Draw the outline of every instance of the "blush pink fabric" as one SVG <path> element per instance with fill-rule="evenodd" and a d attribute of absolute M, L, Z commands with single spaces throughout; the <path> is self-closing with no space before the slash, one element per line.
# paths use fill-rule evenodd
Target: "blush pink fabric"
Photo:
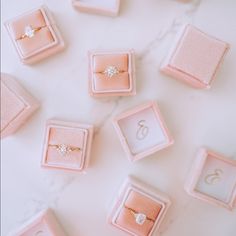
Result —
<path fill-rule="evenodd" d="M 174 54 L 170 63 L 175 68 L 185 72 L 207 84 L 211 81 L 221 60 L 226 50 L 227 46 L 225 43 L 211 37 L 207 35 L 195 28 L 188 26 Z"/>
<path fill-rule="evenodd" d="M 191 25 L 186 25 L 180 35 L 180 37 L 176 43 L 175 47 L 171 51 L 170 55 L 166 59 L 161 68 L 161 71 L 175 78 L 183 81 L 189 84 L 194 87 L 199 88 L 210 88 L 212 82 L 215 78 L 218 70 L 223 61 L 225 55 L 229 48 L 228 44 L 204 33 L 198 29 Z"/>
<path fill-rule="evenodd" d="M 207 202 L 213 204 L 217 206 L 221 206 L 231 210 L 235 207 L 234 203 L 236 194 L 236 187 L 235 183 L 236 177 L 236 161 L 229 158 L 223 157 L 222 155 L 206 149 L 205 148 L 201 148 L 198 153 L 189 172 L 187 179 L 186 177 L 185 189 L 187 193 L 194 197 Z M 220 177 L 220 181 L 216 184 L 208 186 L 205 182 L 205 178 L 207 174 L 214 174 L 215 169 L 221 169 L 222 173 Z"/>
<path fill-rule="evenodd" d="M 25 222 L 25 224 L 21 226 L 21 228 L 9 234 L 9 235 L 20 236 L 65 236 L 64 230 L 63 229 L 59 223 L 56 217 L 51 209 L 47 209 L 40 212 L 27 222 Z"/>
<path fill-rule="evenodd" d="M 104 71 L 108 66 L 113 66 L 117 67 L 119 71 L 128 71 L 128 55 L 126 54 L 117 54 L 115 55 L 109 54 L 105 55 L 96 55 L 94 56 L 93 67 L 93 71 L 96 73 L 100 73 Z"/>
<path fill-rule="evenodd" d="M 34 235 L 39 236 L 45 235 L 46 236 L 51 236 L 53 232 L 51 232 L 47 224 L 47 222 L 44 222 L 46 221 L 42 219 L 40 222 L 27 230 L 27 231 L 21 234 L 21 236 L 30 236 Z"/>
<path fill-rule="evenodd" d="M 86 150 L 83 150 L 84 146 L 85 138 L 85 132 L 80 129 L 65 128 L 61 128 L 57 127 L 59 128 L 50 128 L 49 135 L 48 143 L 47 145 L 51 144 L 52 145 L 65 144 L 67 145 L 81 148 L 81 151 L 74 151 L 69 153 L 66 157 L 62 157 L 58 151 L 55 148 L 48 146 L 47 151 L 46 162 L 49 164 L 59 165 L 65 167 L 80 167 L 83 165 L 82 161 L 83 152 Z"/>
<path fill-rule="evenodd" d="M 6 22 L 5 21 L 5 26 L 10 36 L 14 46 L 20 59 L 22 63 L 27 64 L 33 64 L 61 51 L 65 48 L 65 44 L 60 32 L 48 8 L 44 5 L 40 7 L 29 12 L 27 12 Z M 34 29 L 41 27 L 42 28 L 36 32 L 34 36 L 30 38 L 26 37 L 22 39 L 21 36 L 25 35 L 25 27 L 30 26 Z"/>
<path fill-rule="evenodd" d="M 27 91 L 9 74 L 1 73 L 1 138 L 11 135 L 17 131 L 27 120 L 39 106 L 38 101 Z"/>
<path fill-rule="evenodd" d="M 120 0 L 72 0 L 72 5 L 77 9 L 82 12 L 105 15 L 109 16 L 113 16 L 113 17 L 118 15 L 120 6 Z"/>
<path fill-rule="evenodd" d="M 2 79 L 1 82 L 1 132 L 5 130 L 4 129 L 22 112 L 23 112 L 26 107 L 26 105 L 19 97 L 2 82 Z"/>
<path fill-rule="evenodd" d="M 93 73 L 94 71 L 93 80 L 95 89 L 99 91 L 105 91 L 116 90 L 129 89 L 130 87 L 130 81 L 128 69 L 129 65 L 128 56 L 127 54 L 120 54 L 114 55 L 110 54 L 112 55 L 96 55 L 94 56 L 93 65 Z M 115 66 L 121 73 L 112 77 L 113 78 L 108 78 L 103 72 L 105 71 L 108 66 Z"/>
<path fill-rule="evenodd" d="M 10 25 L 13 35 L 21 52 L 24 56 L 27 56 L 38 50 L 47 46 L 53 43 L 55 40 L 47 25 L 41 10 L 37 10 L 29 14 L 27 14 L 11 22 Z M 23 34 L 24 36 L 25 27 L 27 26 L 31 26 L 32 28 L 43 27 L 43 28 L 36 32 L 34 37 L 30 38 L 27 37 L 23 39 L 19 39 Z"/>
<path fill-rule="evenodd" d="M 122 209 L 118 216 L 116 220 L 116 223 L 122 227 L 140 236 L 147 236 L 152 229 L 154 225 L 154 223 L 157 218 L 162 206 L 156 202 L 144 195 L 138 192 L 134 191 L 130 191 L 130 192 L 124 205 L 125 205 Z M 135 218 L 128 208 L 130 208 L 136 212 L 145 214 L 148 218 L 152 219 L 152 221 L 150 220 L 146 220 L 143 225 L 140 225 L 135 222 Z"/>
<path fill-rule="evenodd" d="M 123 72 L 123 73 L 116 75 L 112 78 L 107 78 L 107 76 L 103 74 L 96 73 L 93 77 L 94 81 L 94 86 L 96 90 L 108 91 L 113 90 L 120 90 L 124 89 L 125 90 L 130 88 L 130 83 L 129 76 L 128 72 Z"/>

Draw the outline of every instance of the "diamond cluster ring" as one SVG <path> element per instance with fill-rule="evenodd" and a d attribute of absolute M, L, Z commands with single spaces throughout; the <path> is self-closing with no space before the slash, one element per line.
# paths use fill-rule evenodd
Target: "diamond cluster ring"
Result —
<path fill-rule="evenodd" d="M 124 71 L 119 71 L 117 67 L 115 66 L 110 66 L 106 67 L 106 69 L 101 73 L 105 74 L 108 78 L 111 78 L 115 76 L 115 75 L 119 75 L 118 74 L 123 72 Z"/>
<path fill-rule="evenodd" d="M 134 216 L 135 220 L 135 222 L 139 225 L 143 225 L 147 220 L 152 221 L 153 221 L 151 218 L 147 217 L 144 213 L 140 213 L 128 207 L 124 207 L 129 210 L 132 215 Z"/>
<path fill-rule="evenodd" d="M 24 34 L 17 39 L 17 40 L 21 40 L 25 38 L 30 38 L 34 37 L 36 32 L 40 31 L 41 29 L 45 27 L 46 26 L 42 26 L 34 28 L 32 26 L 28 25 L 24 28 Z"/>
<path fill-rule="evenodd" d="M 69 154 L 70 152 L 77 151 L 81 151 L 81 148 L 72 146 L 69 146 L 65 144 L 49 144 L 49 147 L 55 148 L 59 153 L 60 155 L 64 157 L 65 156 Z"/>

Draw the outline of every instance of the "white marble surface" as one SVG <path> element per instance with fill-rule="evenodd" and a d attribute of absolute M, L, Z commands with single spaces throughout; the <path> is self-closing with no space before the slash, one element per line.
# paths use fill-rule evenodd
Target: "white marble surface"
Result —
<path fill-rule="evenodd" d="M 236 211 L 231 212 L 205 203 L 188 196 L 183 189 L 187 173 L 196 152 L 200 146 L 205 145 L 232 158 L 236 156 L 236 65 L 236 1 L 210 0 L 185 1 L 163 0 L 122 0 L 120 17 L 112 18 L 79 13 L 72 9 L 70 1 L 48 0 L 44 1 L 53 12 L 68 46 L 64 52 L 33 66 L 25 66 L 21 65 L 4 28 L 2 28 L 2 71 L 12 74 L 41 101 L 41 108 L 17 134 L 2 141 L 2 236 L 6 235 L 40 210 L 48 206 L 53 208 L 68 235 L 73 236 L 83 235 L 88 236 L 100 235 L 109 236 L 120 236 L 124 234 L 106 223 L 107 210 L 120 185 L 128 174 L 136 176 L 170 195 L 174 203 L 161 229 L 161 236 L 236 236 Z M 204 31 L 230 43 L 232 47 L 226 58 L 213 87 L 210 91 L 195 90 L 179 82 L 160 74 L 159 67 L 169 48 L 179 28 L 186 22 L 193 23 Z M 112 116 L 150 99 L 157 100 L 168 125 L 176 141 L 174 145 L 134 164 L 129 163 L 121 147 L 111 123 Z M 52 117 L 68 120 L 92 123 L 96 125 L 96 133 L 93 144 L 91 166 L 86 175 L 41 169 L 40 165 L 45 121 Z M 89 49 L 118 49 L 120 48 L 134 48 L 137 53 L 137 96 L 129 98 L 99 99 L 90 98 L 87 91 L 87 58 L 86 54 Z M 2 0 L 2 21 L 6 20 L 43 3 L 41 0 Z"/>

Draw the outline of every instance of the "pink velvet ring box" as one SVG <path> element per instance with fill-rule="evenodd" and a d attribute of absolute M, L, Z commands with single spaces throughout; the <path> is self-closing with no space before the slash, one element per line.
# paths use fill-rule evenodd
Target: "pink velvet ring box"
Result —
<path fill-rule="evenodd" d="M 64 42 L 60 33 L 51 14 L 46 6 L 42 6 L 6 22 L 5 25 L 8 32 L 17 52 L 19 56 L 21 61 L 25 64 L 31 64 L 35 63 L 52 55 L 60 51 L 65 48 Z"/>
<path fill-rule="evenodd" d="M 113 16 L 113 17 L 118 15 L 120 6 L 120 0 L 72 0 L 72 4 L 75 8 L 82 12 L 90 13 L 95 14 L 105 15 L 109 16 Z"/>
<path fill-rule="evenodd" d="M 101 52 L 96 51 L 88 53 L 89 59 L 89 91 L 90 95 L 95 97 L 116 96 L 131 96 L 136 94 L 136 86 L 134 58 L 134 50 L 122 50 L 124 51 L 105 52 Z"/>
<path fill-rule="evenodd" d="M 122 187 L 117 197 L 116 197 L 110 213 L 109 212 L 108 220 L 110 224 L 125 232 L 130 235 L 137 236 L 150 236 L 155 234 L 158 230 L 163 220 L 166 215 L 168 209 L 171 204 L 169 197 L 165 194 L 156 189 L 145 184 L 130 176 L 125 182 Z"/>
<path fill-rule="evenodd" d="M 173 138 L 172 138 L 162 117 L 159 109 L 156 102 L 152 101 L 141 105 L 133 109 L 123 113 L 114 118 L 113 123 L 115 129 L 117 133 L 121 143 L 130 161 L 136 161 L 147 156 L 152 154 L 173 144 L 174 142 Z"/>
<path fill-rule="evenodd" d="M 21 228 L 14 232 L 10 233 L 10 235 L 8 236 L 66 236 L 61 226 L 57 220 L 52 210 L 51 209 L 47 209 L 40 212 L 36 215 L 30 220 L 24 224 Z"/>
<path fill-rule="evenodd" d="M 28 119 L 34 112 L 38 109 L 39 105 L 38 101 L 27 91 L 10 75 L 1 73 L 1 138 L 8 136 L 16 132 Z"/>
<path fill-rule="evenodd" d="M 46 129 L 44 146 L 42 162 L 42 167 L 54 168 L 82 172 L 84 172 L 88 167 L 93 136 L 93 126 L 91 125 L 69 122 L 54 120 L 50 120 L 47 122 Z"/>
<path fill-rule="evenodd" d="M 205 148 L 201 148 L 194 162 L 187 181 L 185 187 L 186 191 L 192 196 L 198 199 L 203 200 L 209 203 L 224 207 L 231 210 L 236 206 L 236 160 L 229 159 L 222 156 L 214 152 L 206 150 Z"/>
<path fill-rule="evenodd" d="M 210 36 L 191 25 L 185 25 L 180 32 L 176 42 L 173 45 L 173 47 L 161 67 L 161 71 L 166 74 L 172 77 L 183 81 L 196 88 L 210 88 L 212 83 L 215 78 L 220 66 L 222 63 L 225 55 L 229 48 L 229 44 Z"/>

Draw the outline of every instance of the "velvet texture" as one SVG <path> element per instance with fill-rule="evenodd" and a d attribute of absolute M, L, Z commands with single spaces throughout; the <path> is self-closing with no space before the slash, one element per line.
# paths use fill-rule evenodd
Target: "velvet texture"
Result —
<path fill-rule="evenodd" d="M 109 54 L 105 55 L 95 55 L 93 58 L 93 81 L 95 90 L 100 91 L 111 91 L 122 90 L 122 89 L 126 90 L 130 88 L 129 70 L 129 59 L 128 54 L 118 54 L 116 55 Z M 109 78 L 106 74 L 102 73 L 106 70 L 106 68 L 110 66 L 115 66 L 120 72 L 119 74 L 115 75 L 111 78 Z"/>
<path fill-rule="evenodd" d="M 116 223 L 120 226 L 134 233 L 138 236 L 148 236 L 149 232 L 152 230 L 154 223 L 158 216 L 162 207 L 161 204 L 159 204 L 155 201 L 140 193 L 133 190 L 131 190 L 125 202 L 123 207 L 120 212 L 119 215 L 116 220 Z M 135 220 L 134 214 L 132 213 L 130 209 L 137 213 L 141 213 L 146 215 L 148 217 L 142 225 L 137 224 Z"/>
<path fill-rule="evenodd" d="M 30 55 L 36 51 L 51 45 L 55 40 L 49 28 L 43 15 L 41 10 L 36 10 L 31 13 L 23 15 L 23 16 L 11 22 L 10 25 L 11 31 L 15 40 L 16 40 L 18 48 L 22 54 L 22 55 L 26 57 L 26 56 Z M 26 26 L 30 26 L 34 29 L 40 27 L 42 27 L 39 31 L 35 32 L 34 36 L 30 38 L 26 37 L 22 39 L 20 37 L 25 34 L 25 28 Z"/>

